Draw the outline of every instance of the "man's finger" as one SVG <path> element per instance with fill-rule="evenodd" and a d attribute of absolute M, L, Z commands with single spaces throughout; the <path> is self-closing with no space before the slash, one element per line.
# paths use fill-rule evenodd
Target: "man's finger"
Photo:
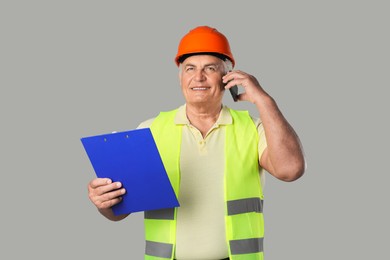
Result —
<path fill-rule="evenodd" d="M 108 178 L 96 178 L 92 180 L 89 184 L 90 187 L 94 189 L 99 187 L 102 186 L 107 185 L 113 182 L 112 181 L 112 180 Z"/>

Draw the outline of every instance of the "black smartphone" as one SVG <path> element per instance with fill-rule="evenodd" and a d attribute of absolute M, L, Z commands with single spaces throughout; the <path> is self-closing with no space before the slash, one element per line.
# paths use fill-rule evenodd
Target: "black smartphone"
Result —
<path fill-rule="evenodd" d="M 238 86 L 236 85 L 232 86 L 234 87 L 229 88 L 229 91 L 235 103 L 236 102 L 238 101 Z M 225 85 L 226 87 L 227 82 Z"/>
<path fill-rule="evenodd" d="M 235 103 L 236 101 L 237 103 L 238 97 L 238 89 L 237 85 L 235 85 L 229 89 L 231 95 Z"/>

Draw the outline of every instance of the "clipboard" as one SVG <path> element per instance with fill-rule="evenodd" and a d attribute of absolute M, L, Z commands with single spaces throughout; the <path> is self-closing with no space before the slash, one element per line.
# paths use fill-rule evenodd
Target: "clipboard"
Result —
<path fill-rule="evenodd" d="M 84 137 L 80 139 L 92 165 L 97 177 L 102 178 L 110 178 L 113 182 L 117 181 L 121 182 L 126 191 L 121 202 L 113 206 L 112 209 L 115 215 L 127 214 L 135 212 L 168 208 L 179 207 L 179 203 L 164 166 L 152 134 L 150 128 L 143 128 L 134 130 Z"/>

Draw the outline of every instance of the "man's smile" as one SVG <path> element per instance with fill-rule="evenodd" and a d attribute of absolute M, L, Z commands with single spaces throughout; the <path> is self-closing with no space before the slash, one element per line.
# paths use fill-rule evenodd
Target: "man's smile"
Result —
<path fill-rule="evenodd" d="M 210 89 L 210 87 L 192 87 L 191 90 L 198 91 L 204 91 Z"/>

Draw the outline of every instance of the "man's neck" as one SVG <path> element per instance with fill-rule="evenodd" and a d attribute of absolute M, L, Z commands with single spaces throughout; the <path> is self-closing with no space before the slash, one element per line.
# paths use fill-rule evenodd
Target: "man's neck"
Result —
<path fill-rule="evenodd" d="M 195 106 L 187 104 L 186 107 L 186 113 L 187 117 L 191 124 L 192 125 L 198 129 L 202 133 L 203 137 L 205 137 L 207 133 L 215 123 L 217 120 L 220 114 L 222 108 L 222 104 L 202 106 Z"/>

